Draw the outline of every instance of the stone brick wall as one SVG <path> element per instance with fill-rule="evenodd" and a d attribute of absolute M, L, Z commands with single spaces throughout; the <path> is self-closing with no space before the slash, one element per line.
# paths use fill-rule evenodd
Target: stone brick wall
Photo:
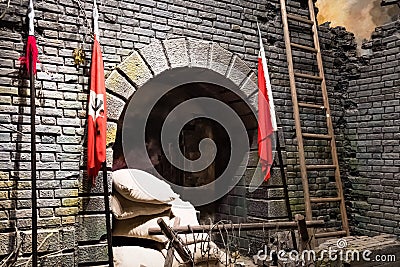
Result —
<path fill-rule="evenodd" d="M 91 45 L 90 30 L 92 5 L 90 1 L 50 0 L 35 3 L 35 29 L 38 42 L 40 63 L 35 85 L 37 89 L 37 127 L 38 171 L 37 175 L 39 218 L 39 243 L 44 253 L 57 252 L 41 259 L 45 266 L 61 264 L 67 266 L 89 266 L 106 264 L 107 259 L 106 244 L 98 240 L 105 232 L 104 202 L 102 195 L 102 173 L 98 177 L 96 186 L 92 188 L 85 176 L 85 125 Z M 296 165 L 297 159 L 288 75 L 278 0 L 262 2 L 256 1 L 190 1 L 170 0 L 156 1 L 148 0 L 116 1 L 108 0 L 99 3 L 100 35 L 106 72 L 106 76 L 135 49 L 140 49 L 155 41 L 186 37 L 215 43 L 233 53 L 256 72 L 257 66 L 258 40 L 255 21 L 260 21 L 274 91 L 275 103 L 285 143 L 287 171 L 292 207 L 295 212 L 303 211 L 301 180 Z M 23 132 L 24 136 L 0 127 L 0 257 L 4 257 L 16 249 L 16 229 L 22 233 L 20 239 L 24 240 L 19 261 L 26 261 L 30 250 L 31 205 L 30 186 L 30 122 L 29 83 L 17 59 L 23 54 L 27 32 L 25 18 L 28 1 L 12 2 L 0 24 L 0 124 Z M 280 189 L 267 189 L 268 195 L 256 194 L 243 198 L 246 178 L 239 188 L 221 201 L 220 215 L 238 219 L 244 216 L 258 220 L 269 218 L 268 208 L 262 210 L 257 214 L 257 207 L 268 207 L 267 202 L 278 209 L 283 202 L 275 197 L 282 195 Z M 335 47 L 330 39 L 335 35 L 327 29 L 321 30 L 321 39 L 335 127 L 343 116 L 343 93 L 335 91 L 340 71 L 335 63 Z M 299 67 L 307 71 L 315 71 L 315 64 L 311 57 L 301 52 L 295 52 L 294 56 Z M 86 63 L 77 69 L 73 63 L 72 50 L 81 45 L 86 53 Z M 319 98 L 313 92 L 314 86 L 302 80 L 298 87 L 304 94 L 304 99 L 312 102 Z M 301 24 L 292 33 L 296 42 L 307 45 L 312 41 Z M 304 126 L 323 129 L 323 117 L 310 111 L 305 111 L 307 121 L 316 123 Z M 308 154 L 310 158 L 325 160 L 326 152 L 319 143 L 313 143 Z M 307 15 L 306 9 L 297 1 L 288 1 L 289 11 L 301 15 Z M 327 178 L 312 177 L 322 186 L 314 188 L 321 193 L 332 192 L 325 184 Z M 388 194 L 394 197 L 396 192 L 386 192 L 387 184 L 380 184 L 383 191 L 379 197 L 370 198 L 380 202 Z M 371 221 L 371 225 L 384 228 L 386 221 L 382 218 L 379 222 Z M 326 216 L 330 208 L 317 210 L 316 216 Z M 396 86 L 396 71 L 387 77 Z M 109 142 L 108 166 L 111 166 L 112 150 Z M 363 214 L 358 217 L 368 220 L 373 214 Z M 115 125 L 108 128 L 109 133 L 116 133 Z M 338 136 L 338 144 L 345 143 L 345 139 Z M 365 180 L 359 180 L 359 189 L 365 185 Z M 360 91 L 365 90 L 356 81 L 351 87 L 360 86 Z M 384 42 L 396 43 L 387 36 Z M 380 75 L 366 70 L 365 75 Z M 383 57 L 378 50 L 374 55 L 378 58 Z M 381 144 L 386 147 L 392 146 L 395 150 L 395 144 Z M 123 108 L 123 103 L 114 105 L 119 109 Z M 382 155 L 393 153 L 382 149 Z M 326 218 L 334 223 L 336 216 Z M 391 181 L 396 179 L 393 168 Z M 394 115 L 398 112 L 393 101 Z M 250 165 L 249 172 L 254 171 L 254 165 Z M 378 182 L 386 183 L 385 176 Z M 397 137 L 393 131 L 391 141 Z M 375 206 L 373 200 L 366 205 Z M 254 146 L 252 161 L 256 154 Z M 355 190 L 358 183 L 352 183 Z M 269 195 L 273 199 L 265 201 Z M 123 89 L 119 94 L 124 97 Z"/>
<path fill-rule="evenodd" d="M 354 232 L 359 234 L 374 235 L 378 233 L 400 234 L 399 228 L 400 224 L 399 210 L 400 204 L 400 133 L 400 85 L 399 81 L 400 75 L 400 23 L 399 18 L 397 21 L 378 27 L 372 35 L 372 39 L 368 42 L 364 43 L 362 49 L 363 57 L 352 63 L 356 67 L 354 73 L 349 82 L 347 99 L 351 105 L 346 112 L 347 122 L 347 133 L 353 153 L 351 164 L 351 171 L 348 182 L 349 195 L 352 205 L 352 221 L 354 228 Z"/>

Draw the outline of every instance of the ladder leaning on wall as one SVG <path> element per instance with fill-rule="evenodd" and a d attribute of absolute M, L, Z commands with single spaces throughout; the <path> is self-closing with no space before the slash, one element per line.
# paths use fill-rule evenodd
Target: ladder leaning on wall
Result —
<path fill-rule="evenodd" d="M 314 4 L 313 0 L 308 0 L 309 18 L 302 16 L 287 13 L 286 0 L 280 0 L 285 43 L 288 67 L 291 91 L 296 132 L 296 136 L 298 144 L 298 152 L 300 169 L 304 195 L 305 209 L 306 220 L 312 220 L 312 203 L 322 203 L 339 202 L 342 229 L 338 231 L 334 231 L 319 233 L 315 234 L 314 238 L 321 238 L 345 236 L 349 236 L 349 229 L 344 198 L 337 154 L 333 127 L 330 114 L 330 110 L 322 59 L 318 37 L 317 22 L 315 17 Z M 334 171 L 335 181 L 337 193 L 337 197 L 310 197 L 308 174 L 309 171 L 319 171 L 321 170 L 330 170 Z M 305 155 L 303 139 L 322 140 L 327 140 L 330 145 L 330 151 L 332 159 L 332 164 L 326 165 L 313 165 L 307 164 Z M 300 115 L 300 108 L 318 109 L 324 111 L 326 119 L 327 134 L 321 134 L 303 133 Z M 307 103 L 298 101 L 296 85 L 296 78 L 317 81 L 322 91 L 322 95 L 323 103 Z M 292 49 L 298 49 L 305 52 L 313 53 L 316 57 L 319 75 L 314 75 L 296 72 L 295 67 L 293 62 Z M 307 46 L 291 42 L 288 19 L 308 26 L 312 28 L 314 47 Z"/>

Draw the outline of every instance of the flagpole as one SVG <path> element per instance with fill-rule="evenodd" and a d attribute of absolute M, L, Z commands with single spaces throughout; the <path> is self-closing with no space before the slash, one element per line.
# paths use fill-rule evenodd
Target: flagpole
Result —
<path fill-rule="evenodd" d="M 293 219 L 292 212 L 289 200 L 289 196 L 287 183 L 282 154 L 282 147 L 280 146 L 279 131 L 276 131 L 275 134 L 276 143 L 278 158 L 279 163 L 282 182 L 285 199 L 286 208 L 288 215 L 288 219 L 289 221 L 293 221 Z M 292 230 L 290 231 L 294 250 L 297 250 L 297 243 L 294 231 Z"/>
<path fill-rule="evenodd" d="M 109 193 L 107 169 L 107 163 L 106 158 L 102 164 L 103 176 L 103 180 L 104 202 L 105 214 L 106 220 L 107 242 L 109 265 L 110 266 L 114 266 L 113 261 L 112 235 L 111 222 L 111 214 L 109 202 Z M 94 0 L 93 5 L 93 31 L 95 38 L 93 39 L 99 43 L 100 38 L 99 33 L 99 29 L 98 20 L 99 16 L 98 11 L 97 4 L 96 0 Z M 91 80 L 91 83 L 96 82 Z M 105 100 L 107 98 L 104 98 L 104 102 Z M 104 95 L 105 97 L 105 90 Z"/>
<path fill-rule="evenodd" d="M 37 50 L 36 40 L 34 36 L 34 11 L 33 0 L 29 0 L 28 14 L 29 22 L 27 43 L 26 44 L 26 56 L 21 59 L 25 62 L 30 79 L 30 100 L 31 116 L 30 115 L 31 124 L 31 177 L 32 219 L 32 236 L 31 240 L 32 244 L 32 267 L 38 267 L 38 236 L 38 228 L 37 200 L 36 171 L 36 123 L 36 106 L 35 97 L 36 99 L 35 81 L 36 65 L 38 53 Z"/>
<path fill-rule="evenodd" d="M 104 198 L 105 206 L 106 220 L 107 240 L 108 250 L 109 262 L 109 266 L 114 266 L 113 263 L 113 256 L 112 241 L 111 224 L 110 220 L 111 220 L 110 212 L 109 199 L 108 174 L 107 176 L 107 165 L 105 161 L 103 164 L 103 184 Z"/>
<path fill-rule="evenodd" d="M 30 63 L 29 65 L 30 67 L 29 73 L 30 75 L 30 91 L 31 113 L 31 178 L 32 200 L 32 266 L 37 267 L 37 261 L 38 257 L 37 252 L 37 204 L 36 179 L 36 130 L 35 125 L 36 110 L 35 99 L 36 93 L 35 86 L 34 67 L 32 53 L 28 59 Z"/>

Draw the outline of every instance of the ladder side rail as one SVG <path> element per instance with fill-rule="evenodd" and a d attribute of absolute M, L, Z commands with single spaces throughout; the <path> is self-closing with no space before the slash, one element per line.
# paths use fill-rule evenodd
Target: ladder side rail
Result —
<path fill-rule="evenodd" d="M 316 47 L 317 51 L 316 55 L 319 72 L 319 76 L 322 77 L 321 86 L 324 105 L 326 112 L 326 119 L 328 131 L 328 135 L 332 138 L 330 142 L 331 144 L 331 152 L 333 164 L 336 165 L 335 174 L 335 178 L 337 189 L 338 195 L 341 199 L 340 206 L 341 217 L 343 229 L 348 237 L 349 233 L 349 229 L 346 210 L 343 191 L 342 182 L 340 176 L 340 172 L 335 139 L 333 127 L 331 118 L 331 114 L 327 91 L 325 77 L 323 68 L 322 57 L 319 42 L 317 27 L 317 23 L 315 15 L 314 6 L 313 0 L 308 0 L 309 10 L 310 14 L 310 18 L 313 22 L 312 30 L 313 32 L 315 49 Z"/>
<path fill-rule="evenodd" d="M 306 215 L 306 220 L 312 220 L 312 212 L 310 200 L 309 186 L 305 158 L 304 149 L 299 111 L 294 73 L 294 69 L 292 57 L 292 51 L 291 51 L 289 30 L 287 18 L 286 5 L 285 0 L 280 0 L 282 17 L 282 21 L 284 28 L 284 33 L 286 52 L 288 67 L 292 100 L 294 117 L 295 122 L 296 134 L 298 145 L 298 151 L 302 184 L 303 188 L 304 196 L 305 211 Z"/>

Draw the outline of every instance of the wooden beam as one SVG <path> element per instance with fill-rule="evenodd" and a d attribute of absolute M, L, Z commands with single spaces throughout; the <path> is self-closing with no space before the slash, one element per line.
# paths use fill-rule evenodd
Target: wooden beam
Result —
<path fill-rule="evenodd" d="M 294 221 L 290 222 L 276 222 L 254 223 L 230 224 L 207 225 L 189 226 L 183 226 L 168 228 L 169 229 L 180 234 L 185 234 L 210 232 L 218 232 L 222 230 L 245 230 L 249 231 L 254 230 L 263 230 L 280 229 L 284 230 L 291 229 L 296 229 L 298 226 L 297 222 Z M 322 220 L 313 220 L 311 221 L 305 221 L 307 227 L 321 227 L 325 225 L 325 222 Z M 165 233 L 159 228 L 148 228 L 148 235 L 159 235 Z"/>
<path fill-rule="evenodd" d="M 304 216 L 299 214 L 296 214 L 295 219 L 297 223 L 300 236 L 303 242 L 308 242 L 309 238 L 306 221 Z"/>
<path fill-rule="evenodd" d="M 161 232 L 169 239 L 172 245 L 178 254 L 185 263 L 193 263 L 192 259 L 190 255 L 185 249 L 180 242 L 173 231 L 172 231 L 170 227 L 168 227 L 164 220 L 160 217 L 157 221 L 157 222 L 160 227 Z"/>
<path fill-rule="evenodd" d="M 307 224 L 304 216 L 300 214 L 296 214 L 295 217 L 295 221 L 297 222 L 299 237 L 300 235 L 300 244 L 299 248 L 298 248 L 300 252 L 306 249 L 308 249 L 307 248 L 309 241 L 309 235 L 307 227 Z"/>

